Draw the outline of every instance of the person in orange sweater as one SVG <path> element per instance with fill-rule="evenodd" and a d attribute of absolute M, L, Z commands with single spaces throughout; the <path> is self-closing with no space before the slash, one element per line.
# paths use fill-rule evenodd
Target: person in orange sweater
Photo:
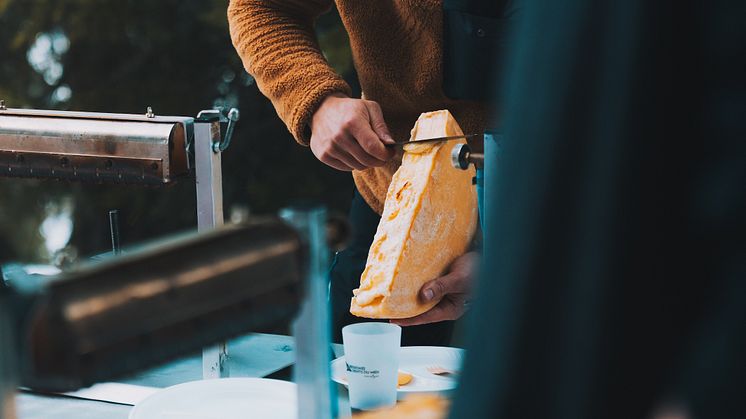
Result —
<path fill-rule="evenodd" d="M 308 147 L 320 161 L 338 170 L 351 171 L 356 188 L 349 216 L 356 232 L 348 249 L 337 254 L 331 273 L 331 296 L 334 338 L 340 341 L 342 326 L 361 320 L 348 313 L 353 289 L 357 287 L 383 206 L 388 185 L 401 160 L 385 143 L 409 138 L 409 130 L 422 112 L 449 109 L 466 133 L 484 132 L 487 110 L 484 102 L 450 99 L 443 91 L 443 5 L 441 0 L 381 0 L 374 2 L 336 0 L 336 6 L 349 35 L 355 65 L 363 93 L 361 98 L 352 98 L 350 86 L 329 65 L 318 46 L 313 29 L 314 20 L 333 6 L 332 0 L 231 0 L 228 10 L 231 39 L 248 72 L 253 75 L 261 92 L 271 100 L 278 114 L 298 142 Z M 432 310 L 414 318 L 395 321 L 405 327 L 402 339 L 404 345 L 446 345 L 450 339 L 452 322 L 463 314 L 475 259 L 475 253 L 467 253 L 455 261 L 448 272 L 424 285 L 418 297 L 426 301 L 441 301 Z"/>

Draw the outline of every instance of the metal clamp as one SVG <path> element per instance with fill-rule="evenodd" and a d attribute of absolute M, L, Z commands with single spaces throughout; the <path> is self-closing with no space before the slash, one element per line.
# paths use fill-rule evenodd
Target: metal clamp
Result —
<path fill-rule="evenodd" d="M 228 113 L 227 118 L 217 109 L 203 110 L 199 112 L 196 118 L 196 122 L 228 122 L 225 135 L 221 141 L 212 143 L 213 152 L 218 153 L 225 151 L 229 147 L 233 134 L 235 123 L 239 120 L 240 114 L 238 108 L 231 108 Z"/>
<path fill-rule="evenodd" d="M 213 144 L 213 151 L 217 153 L 218 152 L 222 152 L 226 150 L 230 144 L 235 126 L 236 120 L 237 122 L 240 116 L 239 112 L 237 108 L 231 108 L 227 115 L 228 123 L 225 135 L 222 141 Z"/>
<path fill-rule="evenodd" d="M 0 110 L 5 111 L 3 110 L 7 110 L 7 108 L 5 104 L 5 101 L 4 100 L 0 100 Z"/>

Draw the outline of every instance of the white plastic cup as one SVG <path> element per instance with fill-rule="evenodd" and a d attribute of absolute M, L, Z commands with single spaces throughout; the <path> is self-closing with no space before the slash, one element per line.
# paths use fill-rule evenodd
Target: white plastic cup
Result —
<path fill-rule="evenodd" d="M 390 323 L 374 322 L 366 322 L 345 326 L 342 330 L 350 404 L 351 409 L 368 410 L 384 407 L 393 406 L 397 399 L 397 382 L 401 337 L 401 327 Z"/>

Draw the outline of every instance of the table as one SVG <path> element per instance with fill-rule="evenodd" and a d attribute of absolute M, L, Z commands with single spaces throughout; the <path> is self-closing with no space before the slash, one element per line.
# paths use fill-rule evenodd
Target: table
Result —
<path fill-rule="evenodd" d="M 294 345 L 293 338 L 288 336 L 264 334 L 254 334 L 229 341 L 229 365 L 231 376 L 256 377 L 268 377 L 282 379 L 290 379 L 290 368 L 294 360 Z M 132 406 L 128 404 L 122 404 L 122 395 L 113 394 L 104 398 L 121 403 L 75 398 L 68 396 L 44 394 L 23 391 L 18 393 L 16 400 L 18 415 L 18 419 L 127 419 Z M 119 383 L 161 388 L 189 381 L 201 379 L 202 369 L 201 354 L 195 354 L 117 381 Z M 343 386 L 338 386 L 338 402 L 342 416 L 349 416 L 349 407 L 346 390 Z M 342 345 L 333 344 L 332 349 L 336 358 L 343 354 Z"/>

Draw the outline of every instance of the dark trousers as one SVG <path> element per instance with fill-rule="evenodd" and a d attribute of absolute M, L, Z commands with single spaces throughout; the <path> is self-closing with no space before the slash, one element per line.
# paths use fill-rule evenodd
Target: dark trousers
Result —
<path fill-rule="evenodd" d="M 331 273 L 330 299 L 332 314 L 332 336 L 334 341 L 341 343 L 342 339 L 341 329 L 346 325 L 372 320 L 353 316 L 349 311 L 352 295 L 352 290 L 359 286 L 360 277 L 365 267 L 368 252 L 373 240 L 380 218 L 367 204 L 359 193 L 355 191 L 349 215 L 349 220 L 353 230 L 349 246 L 343 251 L 337 253 L 332 264 Z M 418 326 L 404 327 L 402 331 L 402 346 L 446 346 L 450 343 L 453 327 L 453 321 L 442 322 Z"/>

